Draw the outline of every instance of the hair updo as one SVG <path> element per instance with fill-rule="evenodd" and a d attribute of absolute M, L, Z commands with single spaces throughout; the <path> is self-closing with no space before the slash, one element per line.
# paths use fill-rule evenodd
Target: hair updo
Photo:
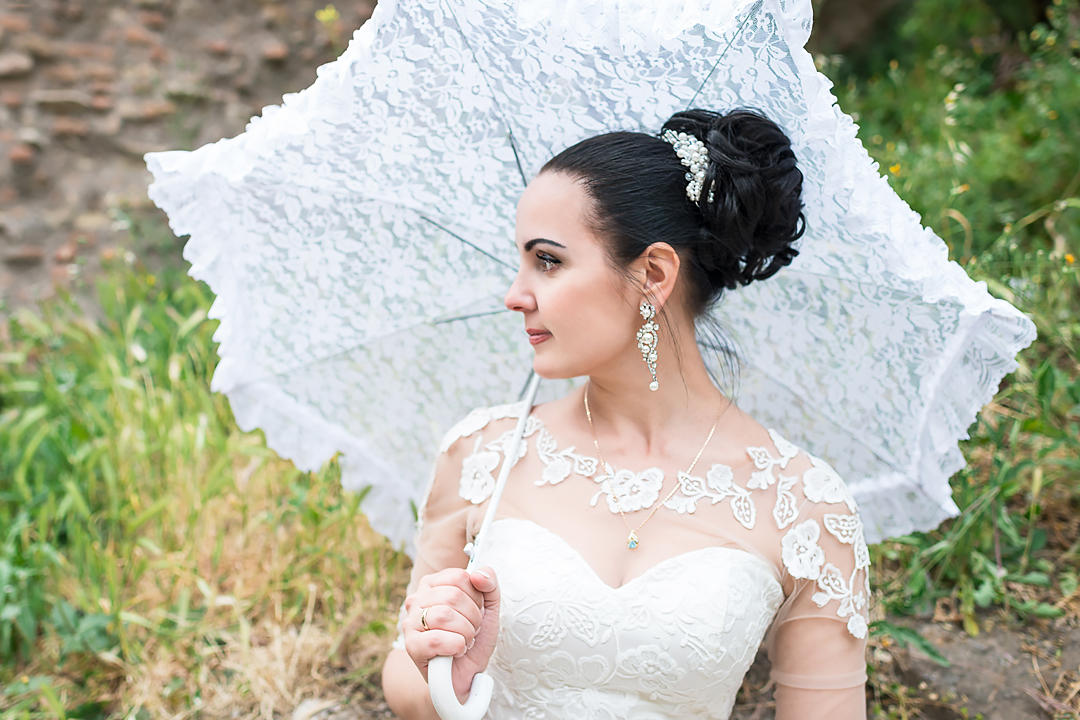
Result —
<path fill-rule="evenodd" d="M 607 240 L 609 255 L 616 268 L 623 270 L 655 242 L 667 242 L 680 256 L 689 310 L 696 321 L 695 334 L 699 345 L 717 352 L 729 396 L 737 395 L 738 356 L 715 316 L 704 312 L 727 290 L 772 276 L 799 254 L 794 245 L 806 227 L 801 198 L 802 178 L 788 137 L 775 123 L 756 110 L 738 109 L 725 114 L 696 109 L 675 113 L 660 129 L 686 133 L 704 142 L 708 158 L 698 199 L 688 199 L 686 170 L 672 145 L 657 135 L 635 132 L 614 132 L 595 136 L 569 147 L 548 161 L 540 171 L 563 172 L 580 181 L 593 202 L 587 221 L 593 231 Z M 715 383 L 723 386 L 709 363 L 705 364 Z M 668 326 L 666 308 L 660 308 L 660 317 Z"/>
<path fill-rule="evenodd" d="M 686 133 L 704 141 L 708 159 L 700 196 L 696 202 L 688 200 L 686 171 L 672 145 L 656 135 L 637 132 L 613 132 L 592 137 L 571 146 L 548 161 L 540 171 L 564 172 L 580 180 L 594 204 L 588 221 L 594 231 L 608 240 L 610 254 L 616 266 L 625 267 L 655 242 L 666 242 L 677 251 L 687 272 L 689 310 L 697 318 L 726 290 L 770 277 L 799 254 L 794 244 L 804 231 L 801 195 L 802 179 L 788 136 L 773 122 L 757 111 L 741 109 L 724 114 L 697 109 L 675 113 L 661 129 Z"/>

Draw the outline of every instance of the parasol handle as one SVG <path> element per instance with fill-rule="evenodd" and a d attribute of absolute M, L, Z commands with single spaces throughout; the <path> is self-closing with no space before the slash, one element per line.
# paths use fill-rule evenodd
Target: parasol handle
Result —
<path fill-rule="evenodd" d="M 482 672 L 474 675 L 469 697 L 463 706 L 458 700 L 452 683 L 452 656 L 439 656 L 431 659 L 428 666 L 428 681 L 430 694 L 434 708 L 442 720 L 481 720 L 488 710 L 494 686 L 494 678 Z M 482 524 L 475 541 L 468 568 L 478 563 L 480 540 L 486 536 L 486 531 L 492 520 L 514 460 L 503 463 Z M 530 372 L 530 378 L 524 393 L 524 407 L 516 425 L 514 435 L 505 458 L 517 458 L 527 419 L 537 392 L 540 376 Z"/>
<path fill-rule="evenodd" d="M 442 720 L 480 720 L 488 710 L 494 686 L 494 681 L 491 676 L 482 672 L 474 675 L 469 696 L 464 705 L 460 704 L 454 691 L 452 679 L 452 666 L 453 658 L 448 655 L 431 658 L 428 665 L 428 681 L 432 702 L 437 713 Z"/>

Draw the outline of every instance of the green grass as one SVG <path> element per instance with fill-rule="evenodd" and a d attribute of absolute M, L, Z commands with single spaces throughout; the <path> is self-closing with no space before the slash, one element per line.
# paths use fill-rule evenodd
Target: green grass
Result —
<path fill-rule="evenodd" d="M 156 277 L 118 263 L 100 285 L 104 320 L 91 321 L 70 298 L 59 298 L 13 318 L 0 357 L 0 477 L 8 478 L 0 492 L 0 688 L 0 708 L 10 717 L 96 717 L 107 712 L 159 714 L 229 705 L 238 697 L 283 711 L 292 706 L 316 666 L 325 684 L 342 685 L 357 693 L 367 687 L 403 588 L 405 561 L 368 527 L 359 508 L 361 497 L 342 492 L 335 461 L 316 474 L 302 474 L 267 450 L 261 434 L 237 431 L 225 398 L 208 391 L 215 358 L 211 336 L 215 323 L 204 321 L 211 294 L 176 270 Z"/>
<path fill-rule="evenodd" d="M 336 461 L 312 474 L 298 472 L 267 449 L 261 435 L 237 430 L 225 399 L 208 391 L 215 359 L 209 291 L 173 268 L 152 276 L 143 266 L 114 262 L 99 286 L 101 312 L 91 316 L 65 296 L 14 316 L 0 331 L 0 715 L 7 718 L 209 716 L 267 717 L 288 713 L 305 696 L 361 701 L 376 694 L 375 677 L 406 582 L 407 561 L 368 528 L 358 497 L 340 491 Z M 1040 336 L 979 418 L 963 448 L 969 463 L 951 482 L 963 515 L 936 530 L 887 541 L 873 548 L 877 608 L 895 614 L 935 612 L 977 634 L 988 615 L 1002 616 L 1050 631 L 1062 616 L 1080 617 L 1080 351 L 1080 125 L 1080 11 L 1074 0 L 1056 4 L 1052 20 L 1022 35 L 1019 46 L 1029 59 L 1005 78 L 995 76 L 995 51 L 974 40 L 966 46 L 930 43 L 937 17 L 924 3 L 908 14 L 901 37 L 918 37 L 922 44 L 893 63 L 819 57 L 845 110 L 858 116 L 860 136 L 896 189 L 948 243 L 953 257 L 994 292 L 1032 315 Z M 920 717 L 910 691 L 877 671 L 872 676 L 880 717 Z M 872 642 L 881 647 L 922 642 L 883 618 L 874 625 Z M 162 235 L 161 223 L 133 224 L 133 245 Z M 982 27 L 989 21 L 978 16 L 963 26 Z"/>

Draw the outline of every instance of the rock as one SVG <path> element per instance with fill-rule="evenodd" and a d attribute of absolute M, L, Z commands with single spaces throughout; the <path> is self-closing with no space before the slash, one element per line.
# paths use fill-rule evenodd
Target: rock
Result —
<path fill-rule="evenodd" d="M 79 246 L 77 242 L 69 239 L 54 252 L 54 260 L 59 263 L 69 263 L 73 262 L 77 254 Z"/>
<path fill-rule="evenodd" d="M 166 24 L 167 20 L 166 16 L 162 13 L 158 11 L 149 10 L 138 13 L 139 22 L 146 27 L 155 30 L 162 30 Z"/>
<path fill-rule="evenodd" d="M 165 89 L 165 94 L 168 99 L 176 102 L 201 103 L 210 100 L 210 92 L 197 76 L 188 76 L 175 78 L 167 82 Z"/>
<path fill-rule="evenodd" d="M 47 137 L 39 130 L 35 127 L 23 127 L 16 133 L 16 141 L 31 145 L 38 149 L 46 147 L 48 143 Z"/>
<path fill-rule="evenodd" d="M 18 44 L 22 49 L 30 54 L 37 59 L 45 62 L 53 60 L 62 54 L 61 50 L 55 42 L 41 35 L 34 33 L 28 33 L 18 36 Z"/>
<path fill-rule="evenodd" d="M 13 166 L 30 166 L 34 161 L 37 154 L 35 149 L 32 145 L 25 143 L 18 143 L 9 150 L 8 159 Z"/>
<path fill-rule="evenodd" d="M 289 52 L 289 48 L 285 43 L 278 40 L 267 41 L 262 47 L 261 52 L 262 57 L 268 62 L 273 63 L 280 63 L 287 59 Z"/>
<path fill-rule="evenodd" d="M 136 123 L 151 122 L 176 113 L 176 104 L 166 100 L 134 101 L 127 100 L 120 103 L 118 110 L 120 116 L 124 121 Z"/>
<path fill-rule="evenodd" d="M 5 53 L 0 53 L 0 78 L 8 78 L 24 76 L 30 73 L 35 65 L 32 57 L 26 54 L 18 52 L 7 52 Z"/>
<path fill-rule="evenodd" d="M 70 22 L 77 22 L 83 18 L 84 8 L 82 4 L 78 2 L 69 2 L 63 9 L 62 13 L 64 17 L 64 19 Z"/>
<path fill-rule="evenodd" d="M 9 265 L 24 267 L 38 265 L 44 260 L 45 252 L 41 247 L 35 245 L 25 244 L 16 247 L 8 251 L 4 256 L 4 262 Z"/>
<path fill-rule="evenodd" d="M 110 62 L 115 58 L 115 48 L 111 46 L 97 43 L 75 42 L 71 42 L 66 44 L 63 48 L 64 55 L 70 58 L 77 59 L 93 59 Z"/>
<path fill-rule="evenodd" d="M 124 29 L 123 37 L 125 42 L 130 45 L 149 46 L 155 42 L 155 36 L 145 28 L 139 25 L 130 25 Z"/>
<path fill-rule="evenodd" d="M 13 33 L 20 33 L 28 31 L 30 28 L 29 20 L 23 16 L 10 14 L 0 14 L 0 28 Z"/>
<path fill-rule="evenodd" d="M 45 73 L 45 77 L 50 80 L 61 85 L 74 85 L 80 80 L 80 74 L 77 68 L 70 63 L 61 63 L 46 68 Z"/>
<path fill-rule="evenodd" d="M 116 79 L 116 69 L 110 65 L 102 63 L 88 63 L 83 66 L 83 74 L 88 78 L 94 81 L 101 81 L 110 82 Z"/>
<path fill-rule="evenodd" d="M 92 98 L 87 94 L 79 90 L 36 90 L 30 94 L 30 101 L 44 110 L 61 113 L 80 113 L 91 109 Z"/>
<path fill-rule="evenodd" d="M 106 95 L 96 95 L 91 100 L 91 108 L 96 111 L 101 112 L 107 112 L 113 109 L 113 102 L 111 98 Z"/>
<path fill-rule="evenodd" d="M 134 93 L 140 95 L 147 95 L 153 92 L 160 82 L 161 73 L 150 63 L 143 62 L 124 68 L 122 75 L 122 82 L 126 82 Z"/>
<path fill-rule="evenodd" d="M 95 233 L 104 232 L 110 229 L 112 225 L 112 221 L 109 216 L 99 212 L 89 212 L 78 215 L 73 222 L 73 226 L 76 231 L 84 233 Z"/>
<path fill-rule="evenodd" d="M 225 60 L 214 63 L 209 69 L 209 73 L 212 79 L 223 81 L 232 79 L 240 75 L 244 70 L 246 66 L 245 58 L 241 56 L 234 56 Z"/>
<path fill-rule="evenodd" d="M 85 137 L 89 134 L 90 128 L 89 123 L 83 119 L 66 116 L 59 116 L 53 121 L 52 131 L 55 137 Z"/>
<path fill-rule="evenodd" d="M 230 48 L 228 42 L 222 39 L 216 39 L 207 43 L 205 47 L 212 54 L 218 56 L 223 56 L 229 54 Z"/>

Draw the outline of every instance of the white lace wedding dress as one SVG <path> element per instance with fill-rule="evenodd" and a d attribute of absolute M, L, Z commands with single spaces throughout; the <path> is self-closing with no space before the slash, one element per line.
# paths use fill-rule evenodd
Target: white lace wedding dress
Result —
<path fill-rule="evenodd" d="M 520 451 L 484 545 L 482 563 L 494 567 L 501 587 L 500 632 L 487 671 L 496 681 L 488 718 L 599 718 L 608 719 L 729 718 L 739 685 L 763 642 L 771 659 L 778 720 L 846 720 L 865 717 L 865 644 L 869 595 L 867 547 L 855 505 L 845 484 L 828 464 L 803 452 L 770 429 L 760 443 L 724 458 L 704 454 L 694 476 L 672 469 L 600 469 L 598 459 L 574 449 L 591 441 L 578 437 L 574 446 L 561 442 L 538 416 L 543 406 L 532 409 Z M 421 576 L 445 567 L 467 565 L 466 547 L 480 526 L 520 405 L 475 409 L 445 436 L 422 509 L 410 593 Z M 635 528 L 656 500 L 664 504 L 640 532 L 641 546 L 629 552 L 618 502 Z"/>

